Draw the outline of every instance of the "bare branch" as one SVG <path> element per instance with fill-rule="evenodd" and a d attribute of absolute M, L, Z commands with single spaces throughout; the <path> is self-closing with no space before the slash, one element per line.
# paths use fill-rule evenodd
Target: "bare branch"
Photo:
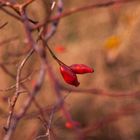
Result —
<path fill-rule="evenodd" d="M 80 131 L 83 133 L 84 133 L 85 136 L 91 133 L 96 132 L 96 130 L 101 129 L 103 127 L 104 127 L 110 123 L 116 121 L 121 118 L 129 115 L 136 114 L 139 112 L 140 104 L 132 104 L 130 105 L 125 106 L 120 108 L 122 109 L 118 109 L 118 111 L 113 112 L 110 114 L 109 114 L 101 119 L 96 121 L 96 122 L 87 127 Z"/>
<path fill-rule="evenodd" d="M 32 54 L 34 52 L 31 50 L 23 60 L 19 66 L 17 71 L 16 82 L 16 91 L 14 96 L 11 102 L 10 103 L 10 107 L 9 116 L 7 120 L 6 130 L 7 129 L 8 130 L 11 124 L 12 116 L 13 118 L 14 108 L 15 106 L 17 101 L 20 94 L 19 90 L 20 92 L 20 80 L 21 72 L 25 64 Z"/>
<path fill-rule="evenodd" d="M 82 94 L 87 93 L 88 93 L 99 96 L 103 96 L 114 97 L 125 97 L 123 98 L 128 97 L 139 97 L 140 95 L 140 91 L 139 90 L 137 91 L 133 91 L 129 92 L 131 91 L 127 92 L 116 92 L 112 93 L 109 91 L 104 91 L 106 90 L 96 88 L 86 89 L 81 88 L 81 89 L 76 88 L 68 87 L 61 85 L 62 90 L 67 91 L 76 92 L 80 94 L 80 93 L 84 93 Z"/>
<path fill-rule="evenodd" d="M 4 24 L 0 26 L 0 30 L 1 29 L 7 25 L 8 23 L 9 22 L 5 22 Z"/>
<path fill-rule="evenodd" d="M 137 0 L 122 0 L 124 1 L 116 0 L 114 1 L 110 0 L 112 1 L 102 2 L 104 3 L 99 3 L 95 4 L 95 3 L 84 6 L 78 7 L 79 8 L 74 8 L 61 14 L 55 16 L 50 18 L 50 19 L 42 23 L 40 23 L 36 24 L 33 28 L 33 30 L 37 29 L 43 26 L 45 26 L 43 25 L 47 23 L 45 22 L 52 22 L 60 19 L 71 15 L 79 12 L 83 12 L 87 10 L 89 10 L 95 8 L 104 8 L 120 3 L 125 3 L 139 1 Z"/>

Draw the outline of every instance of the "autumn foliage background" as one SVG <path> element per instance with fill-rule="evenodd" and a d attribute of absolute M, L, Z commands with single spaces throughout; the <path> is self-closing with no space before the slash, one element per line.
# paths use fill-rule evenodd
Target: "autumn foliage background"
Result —
<path fill-rule="evenodd" d="M 74 87 L 74 89 L 99 89 L 100 92 L 96 94 L 87 92 L 62 91 L 66 108 L 71 115 L 74 121 L 76 121 L 79 128 L 85 132 L 85 140 L 136 140 L 140 139 L 140 104 L 139 100 L 140 90 L 140 39 L 140 1 L 126 3 L 116 4 L 110 6 L 105 6 L 101 8 L 94 8 L 76 13 L 61 19 L 55 35 L 50 39 L 48 43 L 50 47 L 59 59 L 67 65 L 78 64 L 85 64 L 94 68 L 94 72 L 95 73 L 77 76 L 80 82 L 80 87 Z M 7 119 L 9 110 L 8 105 L 8 101 L 13 95 L 15 91 L 15 87 L 7 91 L 2 91 L 15 84 L 15 79 L 11 78 L 4 69 L 3 66 L 7 68 L 11 74 L 16 75 L 18 66 L 25 56 L 29 48 L 27 45 L 27 41 L 25 38 L 25 33 L 23 29 L 23 25 L 12 17 L 0 10 L 0 25 L 7 22 L 7 25 L 0 29 L 0 101 L 0 139 L 3 139 L 5 135 L 5 130 L 2 128 L 5 126 Z M 46 131 L 44 125 L 40 118 L 40 114 L 33 102 L 28 111 L 20 121 L 13 136 L 13 140 L 29 140 L 34 139 L 38 136 L 45 134 Z M 60 108 L 55 113 L 51 125 L 51 139 L 58 140 L 76 140 L 77 138 L 73 129 L 66 126 L 67 121 Z M 37 94 L 36 99 L 44 111 L 46 119 L 49 120 L 50 113 L 52 109 L 51 107 L 56 104 L 57 98 L 52 87 L 52 85 L 46 72 L 46 77 L 40 92 Z M 39 59 L 36 54 L 33 54 L 23 68 L 21 76 L 23 78 L 27 77 L 24 84 L 31 90 L 36 82 L 37 77 L 40 66 Z M 41 0 L 37 0 L 28 7 L 29 17 L 36 21 L 43 21 L 44 17 L 47 12 L 47 6 Z M 107 0 L 68 0 L 64 2 L 64 12 L 70 9 L 89 4 L 105 2 Z M 47 53 L 49 61 L 53 69 L 55 75 L 63 86 L 72 87 L 64 82 L 59 70 L 59 66 L 49 53 Z M 26 92 L 19 96 L 15 109 L 15 113 L 20 109 L 28 96 Z M 102 92 L 114 94 L 125 93 L 129 93 L 133 96 L 121 96 L 115 97 L 102 95 Z M 37 30 L 32 34 L 37 35 Z M 137 96 L 132 95 L 137 91 Z M 88 130 L 89 126 L 93 129 Z M 43 140 L 48 138 L 39 138 Z M 13 40 L 9 40 L 12 36 Z"/>

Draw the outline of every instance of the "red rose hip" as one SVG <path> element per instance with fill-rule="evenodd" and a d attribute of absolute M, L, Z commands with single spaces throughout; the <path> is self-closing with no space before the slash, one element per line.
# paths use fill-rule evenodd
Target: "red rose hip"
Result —
<path fill-rule="evenodd" d="M 80 82 L 79 84 L 76 74 L 70 69 L 72 68 L 69 68 L 69 67 L 65 65 L 61 65 L 60 67 L 60 71 L 62 75 L 64 80 L 65 80 L 65 82 L 74 86 L 79 86 Z"/>
<path fill-rule="evenodd" d="M 79 74 L 90 73 L 94 72 L 94 69 L 83 64 L 74 64 L 70 66 L 70 67 L 74 73 Z"/>

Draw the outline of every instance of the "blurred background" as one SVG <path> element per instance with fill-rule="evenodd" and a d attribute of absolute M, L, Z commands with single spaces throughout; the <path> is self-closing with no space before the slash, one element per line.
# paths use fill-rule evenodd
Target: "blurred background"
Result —
<path fill-rule="evenodd" d="M 79 89 L 84 88 L 88 89 L 93 88 L 102 89 L 110 93 L 111 92 L 117 93 L 122 92 L 134 92 L 140 89 L 140 38 L 140 1 L 135 2 L 132 0 L 133 2 L 117 4 L 102 8 L 94 8 L 82 12 L 76 13 L 61 19 L 56 33 L 48 42 L 53 51 L 61 61 L 68 65 L 80 63 L 93 67 L 95 72 L 91 74 L 87 74 L 78 76 L 80 83 Z M 132 107 L 140 104 L 140 97 L 125 97 L 115 98 L 104 96 L 97 96 L 93 94 L 86 93 L 66 92 L 63 91 L 64 96 L 68 95 L 65 100 L 65 104 L 73 119 L 80 124 L 77 126 L 84 130 L 90 126 L 94 126 L 98 121 L 103 120 L 105 121 L 103 127 L 96 128 L 86 133 L 85 140 L 140 140 L 140 110 L 136 109 L 136 110 Z M 5 27 L 0 30 L 0 92 L 0 138 L 2 139 L 5 134 L 3 127 L 5 126 L 7 120 L 9 108 L 8 99 L 12 97 L 15 91 L 15 87 L 5 92 L 3 90 L 15 84 L 15 78 L 9 75 L 16 75 L 18 66 L 25 56 L 27 51 L 29 50 L 24 34 L 23 25 L 18 21 L 1 11 L 0 12 L 0 25 L 7 21 L 8 23 Z M 40 114 L 33 103 L 25 116 L 20 122 L 14 135 L 13 140 L 30 140 L 45 133 L 45 129 L 42 123 L 38 117 Z M 51 139 L 60 140 L 76 140 L 76 136 L 72 129 L 67 128 L 65 118 L 60 110 L 54 114 L 54 117 L 51 125 L 52 129 Z M 44 110 L 47 119 L 49 118 L 51 106 L 55 104 L 57 99 L 47 75 L 45 81 L 40 93 L 37 95 L 36 99 Z M 37 78 L 40 65 L 38 56 L 34 54 L 25 66 L 22 72 L 22 78 L 28 77 L 24 84 L 31 90 Z M 43 1 L 37 0 L 28 7 L 29 17 L 37 21 L 43 21 L 47 11 L 48 4 Z M 64 0 L 64 13 L 70 9 L 95 3 L 105 2 L 107 0 L 78 0 L 74 1 L 70 0 Z M 127 106 L 132 106 L 130 113 L 120 116 L 117 120 L 110 122 L 103 119 L 109 117 L 122 109 Z M 52 66 L 56 76 L 65 86 L 69 86 L 64 81 L 59 71 L 59 67 L 52 57 L 48 53 L 48 58 Z M 28 97 L 26 93 L 22 93 L 19 98 L 15 108 L 15 112 L 19 110 L 26 99 Z M 41 140 L 45 140 L 47 138 L 41 138 Z M 36 36 L 36 32 L 34 32 L 34 36 Z"/>

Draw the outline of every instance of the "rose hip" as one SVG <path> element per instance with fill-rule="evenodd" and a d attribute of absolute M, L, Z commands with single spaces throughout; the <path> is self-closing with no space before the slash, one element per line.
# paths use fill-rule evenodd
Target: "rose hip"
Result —
<path fill-rule="evenodd" d="M 74 64 L 70 66 L 70 67 L 75 74 L 79 74 L 90 73 L 94 72 L 94 69 L 90 67 L 83 64 Z"/>
<path fill-rule="evenodd" d="M 76 75 L 69 67 L 65 65 L 61 65 L 60 67 L 60 71 L 66 83 L 76 86 L 79 86 L 80 83 L 79 83 Z"/>

